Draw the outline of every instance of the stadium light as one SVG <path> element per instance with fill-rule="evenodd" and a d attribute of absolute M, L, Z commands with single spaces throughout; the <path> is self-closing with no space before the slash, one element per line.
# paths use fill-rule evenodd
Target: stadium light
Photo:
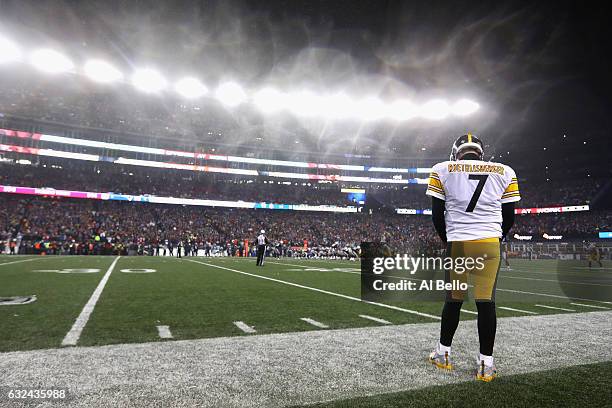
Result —
<path fill-rule="evenodd" d="M 360 100 L 355 103 L 355 114 L 357 119 L 366 120 L 366 121 L 373 120 L 379 120 L 387 114 L 387 107 L 379 98 L 375 97 L 367 97 Z"/>
<path fill-rule="evenodd" d="M 235 107 L 241 104 L 246 101 L 247 97 L 245 92 L 242 87 L 238 84 L 234 82 L 225 82 L 218 86 L 215 93 L 216 98 L 224 105 L 230 107 Z"/>
<path fill-rule="evenodd" d="M 41 49 L 33 52 L 30 56 L 30 61 L 33 66 L 39 70 L 46 73 L 54 74 L 72 71 L 74 68 L 74 64 L 70 59 L 58 52 L 50 49 Z"/>
<path fill-rule="evenodd" d="M 345 119 L 350 117 L 355 114 L 355 103 L 349 96 L 343 93 L 337 93 L 323 98 L 319 101 L 319 109 L 322 115 L 332 119 Z"/>
<path fill-rule="evenodd" d="M 439 99 L 435 99 L 425 103 L 420 109 L 420 116 L 423 118 L 433 120 L 440 120 L 445 118 L 449 115 L 450 111 L 450 106 L 446 100 Z"/>
<path fill-rule="evenodd" d="M 479 104 L 475 102 L 468 99 L 461 99 L 454 104 L 451 109 L 453 114 L 457 116 L 467 116 L 475 112 L 479 109 Z"/>
<path fill-rule="evenodd" d="M 304 90 L 305 91 L 293 92 L 287 95 L 287 108 L 294 114 L 298 116 L 304 116 L 309 117 L 316 116 L 321 113 L 322 99 L 310 91 Z"/>
<path fill-rule="evenodd" d="M 392 119 L 399 121 L 408 120 L 413 118 L 419 114 L 418 110 L 414 103 L 408 100 L 397 100 L 389 105 L 387 108 L 387 116 Z"/>
<path fill-rule="evenodd" d="M 272 88 L 263 88 L 256 93 L 253 98 L 253 102 L 262 112 L 267 113 L 272 113 L 277 112 L 285 108 L 286 104 L 286 98 L 284 94 L 277 90 Z"/>
<path fill-rule="evenodd" d="M 144 92 L 149 93 L 155 93 L 160 91 L 166 88 L 167 83 L 163 76 L 158 72 L 154 70 L 149 68 L 141 69 L 135 71 L 132 77 L 132 84 L 138 89 Z"/>
<path fill-rule="evenodd" d="M 19 49 L 16 44 L 6 38 L 0 37 L 0 64 L 9 63 L 17 61 L 21 58 L 21 53 Z"/>
<path fill-rule="evenodd" d="M 175 89 L 178 93 L 184 97 L 189 99 L 193 99 L 198 98 L 208 93 L 208 89 L 202 82 L 195 78 L 191 77 L 187 77 L 178 81 L 175 85 Z"/>
<path fill-rule="evenodd" d="M 122 79 L 123 75 L 120 71 L 110 64 L 104 61 L 93 59 L 95 60 L 90 60 L 85 64 L 84 69 L 85 75 L 90 79 L 96 82 L 105 83 L 109 83 L 117 81 Z"/>

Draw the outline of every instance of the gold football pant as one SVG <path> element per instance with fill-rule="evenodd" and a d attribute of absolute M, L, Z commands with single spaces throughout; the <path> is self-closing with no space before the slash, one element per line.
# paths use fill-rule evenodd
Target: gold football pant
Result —
<path fill-rule="evenodd" d="M 501 257 L 500 238 L 487 238 L 478 240 L 448 242 L 447 255 L 453 259 L 453 268 L 446 269 L 446 283 L 453 283 L 453 289 L 447 290 L 447 301 L 463 301 L 468 291 L 459 289 L 460 284 L 469 284 L 469 290 L 476 301 L 495 301 L 495 292 Z"/>

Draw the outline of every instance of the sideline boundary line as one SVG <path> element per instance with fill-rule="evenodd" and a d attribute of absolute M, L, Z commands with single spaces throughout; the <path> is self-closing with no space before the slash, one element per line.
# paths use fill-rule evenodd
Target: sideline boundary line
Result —
<path fill-rule="evenodd" d="M 187 261 L 199 264 L 240 274 L 270 281 L 313 291 L 346 299 L 359 302 L 386 308 L 412 314 L 437 320 L 441 319 L 441 317 L 417 311 L 377 302 L 366 301 L 359 298 L 329 291 L 299 284 L 269 277 L 246 272 L 211 264 L 189 259 L 184 259 Z"/>

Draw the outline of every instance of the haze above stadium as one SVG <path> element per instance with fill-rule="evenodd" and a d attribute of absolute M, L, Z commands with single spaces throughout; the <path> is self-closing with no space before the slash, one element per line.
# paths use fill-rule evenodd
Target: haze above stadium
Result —
<path fill-rule="evenodd" d="M 46 48 L 60 52 L 80 67 L 93 58 L 110 63 L 132 81 L 134 73 L 143 68 L 156 68 L 168 82 L 169 91 L 138 93 L 138 100 L 154 99 L 163 105 L 179 79 L 192 76 L 192 81 L 182 84 L 186 92 L 195 92 L 194 99 L 185 99 L 185 104 L 201 109 L 211 116 L 211 129 L 202 129 L 183 122 L 170 125 L 187 135 L 195 134 L 200 141 L 290 150 L 378 155 L 405 156 L 438 159 L 447 155 L 447 142 L 466 129 L 478 134 L 497 149 L 487 153 L 512 163 L 515 153 L 537 170 L 564 166 L 558 157 L 574 160 L 573 166 L 588 174 L 609 172 L 610 153 L 604 148 L 610 133 L 610 87 L 607 31 L 602 10 L 585 10 L 570 2 L 561 2 L 552 7 L 507 2 L 493 6 L 474 6 L 464 3 L 435 7 L 430 2 L 409 5 L 399 1 L 333 2 L 322 1 L 212 2 L 174 1 L 151 8 L 143 2 L 37 2 L 9 1 L 3 7 L 1 35 L 13 41 L 25 51 Z M 236 83 L 257 101 L 257 96 L 273 102 L 278 94 L 261 90 L 302 91 L 303 100 L 311 93 L 345 93 L 347 100 L 372 98 L 372 109 L 361 112 L 365 118 L 375 110 L 376 101 L 409 100 L 418 106 L 441 97 L 452 103 L 466 97 L 481 105 L 475 113 L 465 116 L 450 115 L 441 120 L 422 119 L 406 120 L 354 120 L 360 111 L 340 120 L 290 113 L 263 113 L 249 104 L 241 104 L 239 90 L 226 88 L 227 103 L 219 104 L 219 85 Z M 85 93 L 118 91 L 110 84 L 96 84 L 61 74 L 55 81 L 81 81 Z M 600 164 L 585 160 L 596 151 L 606 155 Z M 135 89 L 125 85 L 124 98 L 133 98 Z M 11 67 L 1 67 L 5 74 Z"/>

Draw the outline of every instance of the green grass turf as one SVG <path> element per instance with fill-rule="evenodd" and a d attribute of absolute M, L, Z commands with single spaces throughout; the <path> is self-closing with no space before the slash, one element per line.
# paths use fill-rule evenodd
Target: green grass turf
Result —
<path fill-rule="evenodd" d="M 6 351 L 58 347 L 97 285 L 102 275 L 110 265 L 114 258 L 96 257 L 61 257 L 47 258 L 41 257 L 32 261 L 0 265 L 0 296 L 22 296 L 37 295 L 37 301 L 30 304 L 22 305 L 0 306 L 0 352 Z M 84 274 L 61 274 L 49 272 L 31 272 L 40 269 L 63 269 L 65 268 L 92 268 L 101 269 L 100 273 Z M 22 257 L 1 257 L 0 263 L 26 259 Z"/>
<path fill-rule="evenodd" d="M 342 400 L 308 406 L 322 408 L 338 408 L 342 407 L 361 408 L 371 407 L 384 408 L 407 407 L 479 407 L 488 406 L 511 407 L 609 407 L 612 400 L 612 364 L 606 362 L 595 364 L 577 366 L 534 373 L 499 377 L 491 383 L 484 383 L 475 381 L 449 385 L 427 387 L 419 390 Z"/>
<path fill-rule="evenodd" d="M 200 262 L 254 274 L 249 276 L 189 261 L 158 257 L 122 257 L 117 264 L 79 341 L 78 345 L 91 345 L 159 341 L 156 325 L 168 325 L 175 339 L 184 339 L 244 335 L 232 322 L 243 321 L 256 329 L 258 334 L 313 330 L 319 329 L 299 319 L 307 316 L 327 325 L 332 329 L 373 326 L 378 323 L 358 317 L 363 314 L 387 320 L 394 324 L 433 322 L 438 320 L 257 278 L 261 276 L 359 298 L 360 292 L 359 262 L 286 260 L 269 260 L 264 268 L 257 268 L 253 259 L 195 258 Z M 30 305 L 0 306 L 0 351 L 58 347 L 114 258 L 89 256 L 79 257 L 44 257 L 31 261 L 2 265 L 26 257 L 0 257 L 0 296 L 37 295 L 38 301 Z M 556 281 L 557 265 L 554 261 L 513 261 L 513 271 L 500 273 L 529 279 L 500 279 L 497 287 L 526 291 L 562 294 Z M 546 304 L 585 312 L 599 310 L 569 305 L 569 300 L 522 294 L 521 300 L 500 301 L 498 292 L 498 305 L 544 314 L 567 312 L 536 307 L 535 304 Z M 586 270 L 583 262 L 569 268 L 567 279 L 583 280 L 588 277 L 611 286 L 612 273 L 608 270 Z M 442 305 L 437 302 L 402 302 L 392 303 L 404 308 L 438 316 Z M 98 268 L 100 272 L 92 274 L 62 274 L 32 271 L 36 269 L 60 269 L 64 268 Z M 158 272 L 146 274 L 131 274 L 120 271 L 127 268 L 153 268 Z M 498 317 L 523 316 L 523 313 L 498 309 Z M 466 303 L 464 309 L 475 310 L 474 302 Z M 474 319 L 475 315 L 462 313 L 462 319 Z"/>

